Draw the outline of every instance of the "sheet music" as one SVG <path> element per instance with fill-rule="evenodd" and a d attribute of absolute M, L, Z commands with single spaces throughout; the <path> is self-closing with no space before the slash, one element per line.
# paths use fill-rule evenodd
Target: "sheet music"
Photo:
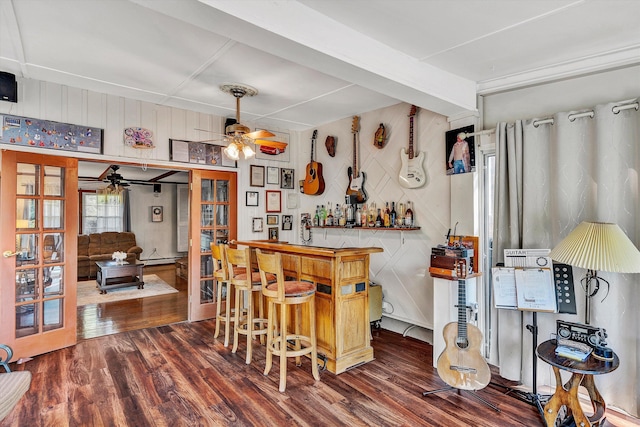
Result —
<path fill-rule="evenodd" d="M 557 312 L 557 305 L 555 289 L 551 269 L 537 268 L 532 268 L 528 269 L 515 269 L 515 277 L 517 297 L 517 305 L 519 310 L 538 311 Z"/>
<path fill-rule="evenodd" d="M 497 308 L 512 309 L 517 309 L 517 299 L 515 275 L 515 268 L 492 267 L 492 273 L 494 293 L 493 295 L 494 299 L 494 306 Z"/>

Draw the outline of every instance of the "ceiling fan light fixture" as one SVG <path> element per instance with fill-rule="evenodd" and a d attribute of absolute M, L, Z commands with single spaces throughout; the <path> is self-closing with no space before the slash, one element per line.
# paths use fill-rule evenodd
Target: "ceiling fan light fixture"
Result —
<path fill-rule="evenodd" d="M 245 159 L 248 158 L 252 157 L 255 155 L 255 151 L 247 144 L 246 143 L 242 149 Z"/>
<path fill-rule="evenodd" d="M 239 150 L 237 145 L 235 142 L 231 142 L 223 151 L 226 156 L 232 160 L 238 160 L 239 158 Z"/>

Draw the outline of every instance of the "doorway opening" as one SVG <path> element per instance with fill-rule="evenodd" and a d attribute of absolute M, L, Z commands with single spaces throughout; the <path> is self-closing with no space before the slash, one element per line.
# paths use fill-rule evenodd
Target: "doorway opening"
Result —
<path fill-rule="evenodd" d="M 107 302 L 100 302 L 101 292 L 95 287 L 95 301 L 77 307 L 77 341 L 105 335 L 180 322 L 188 320 L 188 284 L 186 279 L 179 274 L 179 262 L 187 256 L 188 246 L 177 240 L 188 237 L 178 230 L 181 226 L 177 218 L 179 209 L 177 193 L 182 188 L 188 188 L 189 172 L 184 170 L 172 170 L 134 165 L 112 164 L 87 161 L 79 161 L 78 168 L 79 210 L 78 214 L 79 234 L 86 236 L 95 231 L 110 230 L 106 223 L 115 219 L 107 206 L 103 209 L 109 218 L 101 218 L 95 207 L 82 201 L 89 195 L 95 195 L 114 185 L 113 173 L 115 169 L 119 176 L 114 188 L 128 191 L 129 207 L 127 225 L 116 229 L 133 233 L 136 245 L 143 249 L 138 259 L 145 263 L 143 275 L 148 278 L 152 275 L 178 291 L 174 293 Z M 78 286 L 93 287 L 97 285 L 94 268 L 91 272 L 80 267 L 80 259 L 83 255 L 80 243 L 78 249 Z M 93 236 L 92 253 L 95 253 L 99 236 Z M 111 251 L 110 246 L 105 242 L 105 251 Z M 116 294 L 116 290 L 106 292 Z M 189 218 L 184 218 L 186 225 Z"/>

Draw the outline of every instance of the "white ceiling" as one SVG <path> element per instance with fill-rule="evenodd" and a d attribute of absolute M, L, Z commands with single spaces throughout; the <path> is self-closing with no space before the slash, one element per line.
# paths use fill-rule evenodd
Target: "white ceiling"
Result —
<path fill-rule="evenodd" d="M 640 1 L 634 0 L 492 0 L 165 0 L 0 0 L 0 69 L 21 77 L 49 81 L 116 95 L 228 117 L 234 116 L 235 99 L 218 89 L 221 83 L 237 82 L 256 87 L 259 95 L 241 100 L 241 120 L 274 129 L 302 130 L 390 105 L 403 101 L 449 116 L 476 110 L 476 94 L 487 94 L 533 84 L 640 63 Z"/>

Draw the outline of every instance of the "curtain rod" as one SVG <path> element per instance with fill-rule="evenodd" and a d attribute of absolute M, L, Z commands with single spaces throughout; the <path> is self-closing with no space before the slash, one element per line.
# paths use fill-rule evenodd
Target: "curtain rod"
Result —
<path fill-rule="evenodd" d="M 494 129 L 488 129 L 490 130 L 486 130 L 470 133 L 464 133 L 465 137 L 465 138 L 473 136 L 489 135 L 495 133 L 496 130 Z"/>
<path fill-rule="evenodd" d="M 621 105 L 617 105 L 612 108 L 612 113 L 617 114 L 621 111 L 629 109 L 634 109 L 638 111 L 640 103 L 637 102 L 629 104 Z M 568 118 L 572 123 L 576 118 L 587 117 L 593 118 L 595 113 L 591 110 L 586 112 L 573 114 L 569 115 Z M 531 124 L 535 127 L 544 124 L 554 124 L 554 118 L 547 118 L 549 119 L 534 120 Z"/>

